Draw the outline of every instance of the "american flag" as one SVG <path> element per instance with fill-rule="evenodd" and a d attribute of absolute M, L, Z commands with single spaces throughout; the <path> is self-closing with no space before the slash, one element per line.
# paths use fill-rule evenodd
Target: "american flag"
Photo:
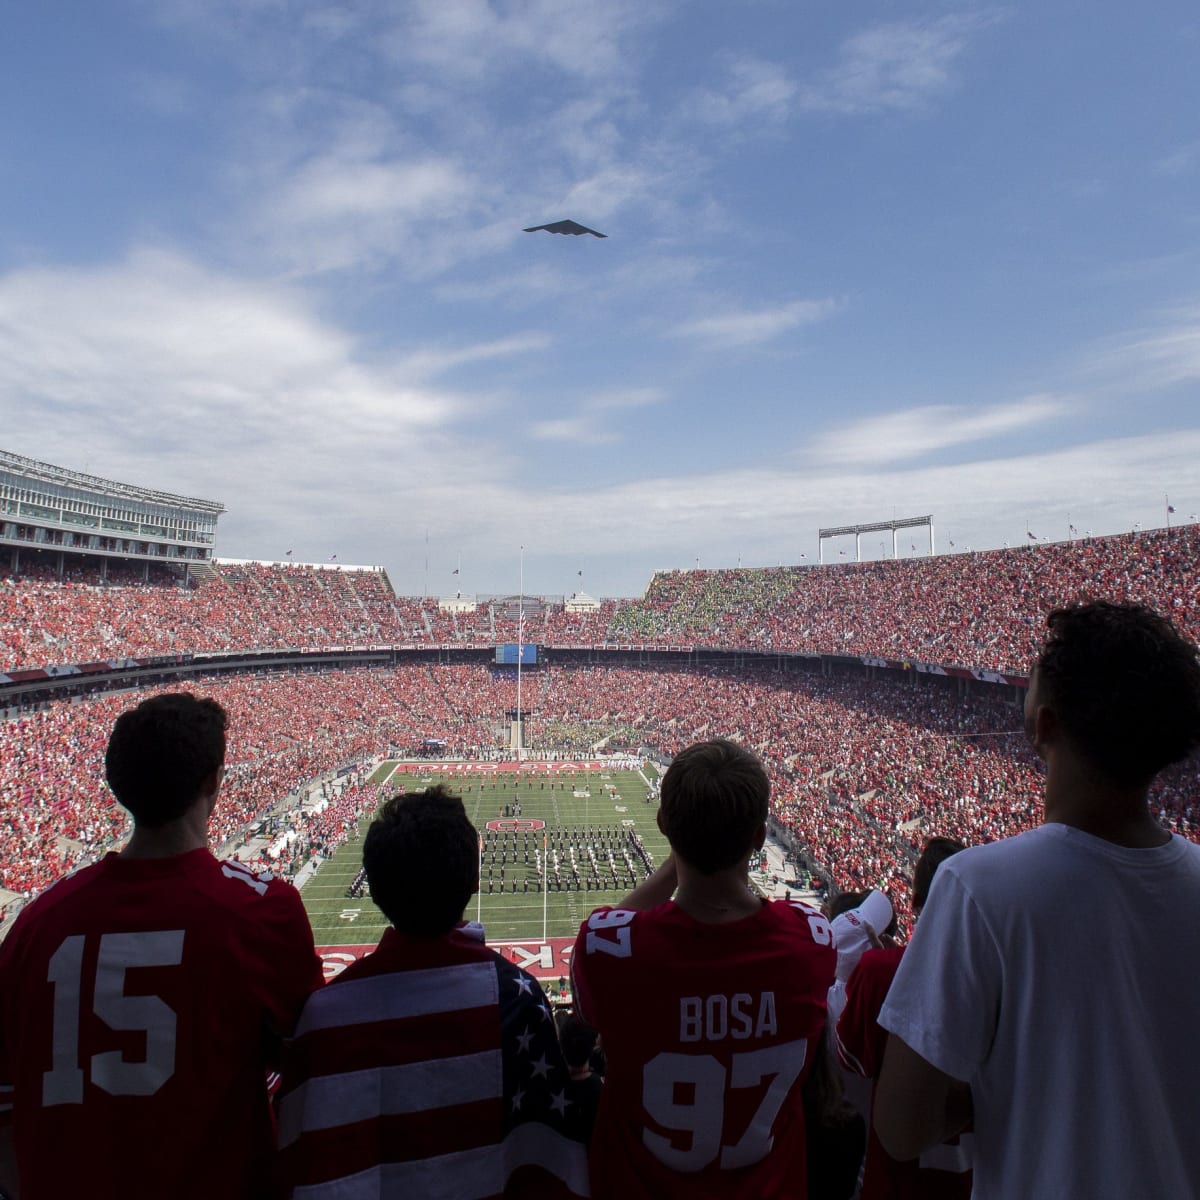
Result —
<path fill-rule="evenodd" d="M 384 1200 L 388 1197 L 526 1197 L 565 1200 L 588 1195 L 586 1147 L 568 1136 L 567 1076 L 549 1006 L 536 980 L 483 945 L 483 928 L 470 922 L 443 938 L 418 940 L 388 929 L 376 951 L 352 966 L 309 999 L 286 1057 L 279 1109 L 279 1140 L 286 1177 L 296 1200 Z"/>

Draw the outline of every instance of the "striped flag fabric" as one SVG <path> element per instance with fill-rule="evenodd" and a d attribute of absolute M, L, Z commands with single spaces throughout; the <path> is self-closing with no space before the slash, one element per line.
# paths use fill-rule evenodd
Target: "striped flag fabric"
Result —
<path fill-rule="evenodd" d="M 310 997 L 286 1054 L 279 1104 L 279 1142 L 284 1175 L 294 1200 L 377 1200 L 414 1197 L 471 1200 L 517 1197 L 557 1200 L 588 1196 L 586 1148 L 568 1135 L 567 1075 L 549 1006 L 536 980 L 483 945 L 483 927 L 469 922 L 439 939 L 413 939 L 389 927 L 377 948 Z"/>

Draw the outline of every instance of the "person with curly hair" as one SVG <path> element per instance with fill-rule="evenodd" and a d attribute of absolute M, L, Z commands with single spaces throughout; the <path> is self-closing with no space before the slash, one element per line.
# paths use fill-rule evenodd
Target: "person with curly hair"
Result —
<path fill-rule="evenodd" d="M 974 1112 L 974 1197 L 1073 1200 L 1139 1196 L 1200 1197 L 1200 1144 L 1194 1124 L 1200 1049 L 1193 1027 L 1200 1008 L 1200 847 L 1164 829 L 1152 816 L 1147 796 L 1157 774 L 1200 747 L 1200 665 L 1196 649 L 1170 622 L 1142 605 L 1098 602 L 1056 610 L 1047 617 L 1048 634 L 1032 673 L 1024 710 L 1026 731 L 1045 766 L 1044 824 L 1018 837 L 966 850 L 943 863 L 879 1019 L 890 1034 L 875 1103 L 876 1130 L 885 1149 L 896 1159 L 912 1159 L 964 1127 Z"/>

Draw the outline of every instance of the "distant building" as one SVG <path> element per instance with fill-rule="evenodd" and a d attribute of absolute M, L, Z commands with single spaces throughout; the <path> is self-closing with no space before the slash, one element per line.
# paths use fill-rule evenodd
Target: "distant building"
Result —
<path fill-rule="evenodd" d="M 60 576 L 68 559 L 85 558 L 98 563 L 103 577 L 111 560 L 142 564 L 143 575 L 148 578 L 151 565 L 166 566 L 184 582 L 192 575 L 204 576 L 211 573 L 218 517 L 227 510 L 219 502 L 182 496 L 96 477 L 0 450 L 0 554 L 7 552 L 14 572 L 24 562 L 49 562 Z"/>

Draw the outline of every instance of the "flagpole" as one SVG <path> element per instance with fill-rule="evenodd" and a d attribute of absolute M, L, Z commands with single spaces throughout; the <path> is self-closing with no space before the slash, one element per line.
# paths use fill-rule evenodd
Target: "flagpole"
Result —
<path fill-rule="evenodd" d="M 482 859 L 483 839 L 482 834 L 477 834 L 478 840 L 478 860 L 477 883 L 477 923 L 482 924 L 481 917 L 482 889 L 481 891 Z"/>
<path fill-rule="evenodd" d="M 1170 518 L 1172 510 L 1169 500 L 1169 495 L 1164 495 L 1164 502 L 1166 510 L 1166 527 L 1169 533 L 1171 527 L 1171 523 Z"/>
<path fill-rule="evenodd" d="M 543 831 L 543 845 L 542 866 L 543 884 L 542 888 L 543 896 L 543 933 L 542 942 L 545 943 L 547 939 L 547 916 L 548 894 L 548 856 L 547 835 Z"/>
<path fill-rule="evenodd" d="M 523 627 L 523 544 L 519 554 L 519 599 L 517 661 L 517 738 L 516 755 L 518 788 L 520 783 L 521 756 L 523 736 L 522 687 Z"/>

